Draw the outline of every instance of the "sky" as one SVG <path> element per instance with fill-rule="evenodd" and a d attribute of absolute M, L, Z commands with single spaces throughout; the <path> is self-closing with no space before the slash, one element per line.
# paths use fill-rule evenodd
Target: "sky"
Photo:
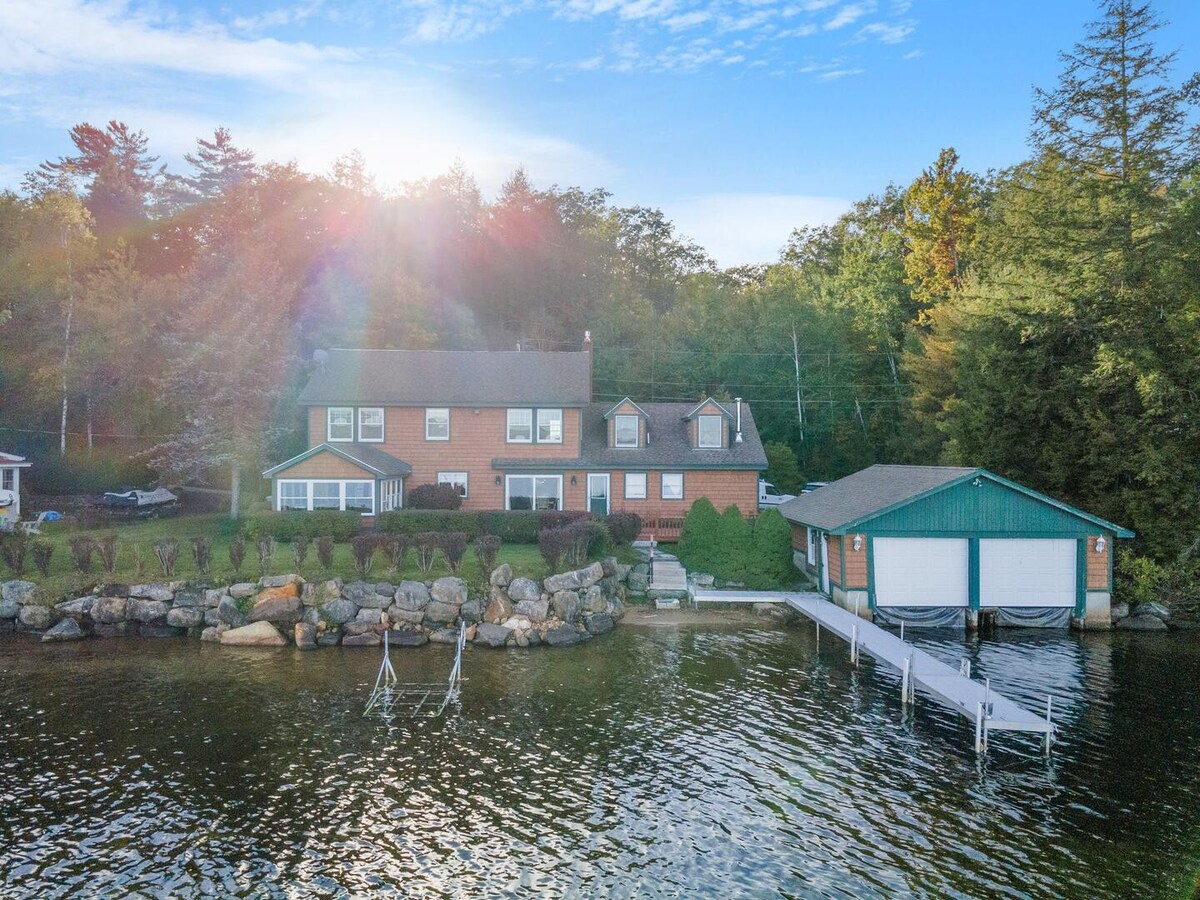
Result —
<path fill-rule="evenodd" d="M 946 146 L 955 146 L 965 167 L 979 172 L 1016 163 L 1026 154 L 1033 86 L 1052 86 L 1061 67 L 1057 54 L 1079 39 L 1097 9 L 1090 0 L 762 0 L 294 0 L 169 2 L 165 0 L 0 0 L 0 187 L 17 188 L 25 171 L 72 151 L 67 131 L 77 122 L 119 119 L 147 132 L 153 151 L 176 172 L 197 138 L 222 125 L 262 160 L 295 161 L 305 170 L 327 173 L 336 157 L 357 149 L 382 187 L 436 175 L 460 159 L 490 196 L 519 165 L 537 186 L 605 187 L 619 204 L 659 206 L 724 266 L 774 261 L 793 227 L 831 222 L 854 200 L 913 178 Z M 1200 70 L 1200 2 L 1157 0 L 1154 7 L 1169 24 L 1159 34 L 1160 47 L 1178 50 L 1177 73 Z"/>

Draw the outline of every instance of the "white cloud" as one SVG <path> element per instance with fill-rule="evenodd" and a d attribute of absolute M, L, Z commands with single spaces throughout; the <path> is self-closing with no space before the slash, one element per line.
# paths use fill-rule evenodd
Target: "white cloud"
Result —
<path fill-rule="evenodd" d="M 672 31 L 683 30 L 701 25 L 712 19 L 713 15 L 709 10 L 695 10 L 690 12 L 672 16 L 664 20 L 664 25 Z"/>
<path fill-rule="evenodd" d="M 915 31 L 915 23 L 910 20 L 898 23 L 887 23 L 877 22 L 868 24 L 858 31 L 856 35 L 856 40 L 865 40 L 873 38 L 884 44 L 896 44 L 902 42 Z"/>
<path fill-rule="evenodd" d="M 663 204 L 663 208 L 676 224 L 681 232 L 699 243 L 724 267 L 776 261 L 791 231 L 796 227 L 830 224 L 850 207 L 850 201 L 838 198 L 801 195 L 785 195 L 754 193 L 725 193 L 697 196 Z"/>
<path fill-rule="evenodd" d="M 870 2 L 850 3 L 841 8 L 823 27 L 827 30 L 836 30 L 854 23 L 863 17 L 875 11 L 876 6 L 875 1 Z"/>
<path fill-rule="evenodd" d="M 834 80 L 846 77 L 855 76 L 863 73 L 865 70 L 861 68 L 839 68 L 821 72 L 818 77 L 825 80 Z"/>

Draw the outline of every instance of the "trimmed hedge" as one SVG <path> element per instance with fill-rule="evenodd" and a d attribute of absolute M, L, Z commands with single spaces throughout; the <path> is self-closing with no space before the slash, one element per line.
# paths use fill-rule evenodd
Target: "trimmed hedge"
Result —
<path fill-rule="evenodd" d="M 245 535 L 252 540 L 269 537 L 281 542 L 290 542 L 301 535 L 311 539 L 320 536 L 330 536 L 340 543 L 348 542 L 361 530 L 362 518 L 359 512 L 344 512 L 332 510 L 316 510 L 312 511 L 292 511 L 265 513 L 246 519 L 243 528 Z"/>
<path fill-rule="evenodd" d="M 752 528 L 735 506 L 730 506 L 720 515 L 706 498 L 695 502 L 686 517 L 677 552 L 680 561 L 691 571 L 710 573 L 722 582 L 739 582 L 752 589 L 769 589 L 789 586 L 794 583 L 797 574 L 793 564 L 790 527 L 777 510 L 763 511 Z"/>
<path fill-rule="evenodd" d="M 376 530 L 385 533 L 407 534 L 463 532 L 471 542 L 484 535 L 496 535 L 504 544 L 537 544 L 540 531 L 552 528 L 559 528 L 581 521 L 591 521 L 590 515 L 583 511 L 539 511 L 517 510 L 470 511 L 456 510 L 420 510 L 407 508 L 383 513 L 376 517 Z M 602 517 L 597 521 L 608 526 L 618 543 L 635 539 L 642 521 L 632 514 L 614 513 L 607 517 Z"/>
<path fill-rule="evenodd" d="M 458 510 L 462 504 L 462 496 L 455 486 L 445 483 L 419 485 L 410 490 L 407 495 L 406 504 L 410 509 L 425 510 Z"/>

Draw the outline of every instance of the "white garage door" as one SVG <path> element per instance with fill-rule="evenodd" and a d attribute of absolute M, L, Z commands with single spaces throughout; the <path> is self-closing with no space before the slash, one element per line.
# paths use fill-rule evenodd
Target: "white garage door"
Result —
<path fill-rule="evenodd" d="M 980 544 L 980 607 L 1074 607 L 1076 600 L 1077 543 L 1074 539 L 981 539 Z"/>
<path fill-rule="evenodd" d="M 873 544 L 874 581 L 877 606 L 927 606 L 966 607 L 969 603 L 968 577 L 969 567 L 968 541 L 963 539 L 897 538 L 875 538 Z"/>

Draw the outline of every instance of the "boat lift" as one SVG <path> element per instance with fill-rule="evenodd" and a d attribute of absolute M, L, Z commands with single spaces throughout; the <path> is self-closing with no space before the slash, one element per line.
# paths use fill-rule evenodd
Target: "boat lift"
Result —
<path fill-rule="evenodd" d="M 450 704 L 460 698 L 462 655 L 466 642 L 466 624 L 461 622 L 455 645 L 455 658 L 447 681 L 430 683 L 400 683 L 390 660 L 390 650 L 388 632 L 384 632 L 382 662 L 373 688 L 364 710 L 364 716 L 376 713 L 385 718 L 389 718 L 398 713 L 407 712 L 410 718 L 436 718 L 442 715 Z"/>

